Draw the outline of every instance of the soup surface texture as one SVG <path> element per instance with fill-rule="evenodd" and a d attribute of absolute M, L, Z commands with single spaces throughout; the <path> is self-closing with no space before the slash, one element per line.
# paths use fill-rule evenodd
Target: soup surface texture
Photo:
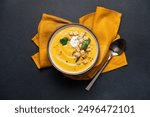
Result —
<path fill-rule="evenodd" d="M 66 25 L 59 29 L 52 35 L 48 49 L 49 49 L 50 60 L 56 68 L 65 73 L 72 74 L 79 74 L 84 72 L 91 68 L 94 64 L 98 56 L 98 43 L 95 36 L 94 36 L 92 32 L 91 32 L 86 28 L 82 26 L 78 25 Z"/>

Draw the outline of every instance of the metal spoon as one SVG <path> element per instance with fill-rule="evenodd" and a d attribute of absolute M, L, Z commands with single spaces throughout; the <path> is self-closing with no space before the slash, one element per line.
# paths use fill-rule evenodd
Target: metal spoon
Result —
<path fill-rule="evenodd" d="M 126 46 L 126 43 L 124 39 L 119 39 L 115 41 L 110 45 L 109 54 L 109 56 L 105 63 L 104 63 L 102 67 L 94 77 L 92 80 L 85 89 L 88 91 L 89 91 L 97 79 L 98 77 L 102 72 L 106 66 L 113 56 L 117 56 L 123 54 L 121 53 L 125 50 Z"/>

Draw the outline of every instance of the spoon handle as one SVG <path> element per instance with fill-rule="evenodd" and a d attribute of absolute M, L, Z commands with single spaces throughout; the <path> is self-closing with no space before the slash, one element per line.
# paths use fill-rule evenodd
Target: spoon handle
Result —
<path fill-rule="evenodd" d="M 102 67 L 94 77 L 92 80 L 85 89 L 88 91 L 89 91 L 97 79 L 98 77 L 102 72 L 112 57 L 111 52 L 110 53 L 110 54 L 108 58 L 105 63 L 104 63 Z"/>

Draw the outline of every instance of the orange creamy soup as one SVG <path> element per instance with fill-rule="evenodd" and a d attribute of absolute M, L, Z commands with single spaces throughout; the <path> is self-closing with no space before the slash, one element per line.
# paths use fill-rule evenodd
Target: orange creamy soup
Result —
<path fill-rule="evenodd" d="M 98 47 L 97 42 L 94 35 L 88 30 L 85 28 L 79 25 L 69 25 L 71 26 L 66 26 L 56 31 L 54 35 L 52 37 L 50 41 L 49 50 L 49 52 L 51 60 L 55 67 L 56 67 L 60 70 L 69 73 L 76 73 L 83 72 L 89 68 L 96 60 L 98 55 Z"/>

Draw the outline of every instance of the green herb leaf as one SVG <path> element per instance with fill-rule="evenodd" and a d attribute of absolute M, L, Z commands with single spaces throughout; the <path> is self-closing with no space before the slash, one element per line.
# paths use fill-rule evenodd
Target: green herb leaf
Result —
<path fill-rule="evenodd" d="M 60 43 L 63 45 L 66 45 L 68 41 L 68 38 L 66 37 L 62 37 L 64 38 L 60 39 Z"/>
<path fill-rule="evenodd" d="M 83 42 L 81 48 L 81 49 L 86 50 L 88 46 L 89 45 L 91 40 L 89 39 L 84 41 Z"/>

